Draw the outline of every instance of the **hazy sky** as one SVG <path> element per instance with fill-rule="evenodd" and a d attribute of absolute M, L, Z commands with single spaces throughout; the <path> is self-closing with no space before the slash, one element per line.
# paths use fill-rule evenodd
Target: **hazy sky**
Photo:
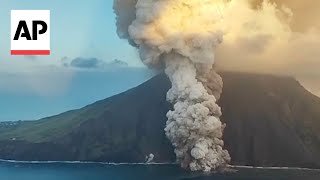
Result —
<path fill-rule="evenodd" d="M 136 58 L 134 50 L 124 41 L 121 40 L 117 37 L 114 22 L 114 16 L 112 8 L 113 0 L 93 0 L 87 1 L 67 0 L 69 1 L 59 0 L 52 1 L 34 0 L 23 1 L 19 0 L 0 0 L 0 21 L 1 25 L 0 32 L 0 53 L 1 59 L 10 59 L 10 62 L 5 63 L 9 63 L 27 63 L 31 62 L 25 62 L 25 58 L 13 57 L 9 56 L 10 50 L 10 10 L 15 9 L 47 9 L 51 10 L 51 37 L 52 55 L 44 58 L 43 63 L 53 64 L 58 62 L 62 57 L 92 56 L 107 60 L 111 60 L 117 58 L 124 60 L 133 65 L 137 65 L 141 62 Z M 0 65 L 3 67 L 3 60 Z"/>
<path fill-rule="evenodd" d="M 56 0 L 52 1 L 36 0 L 20 1 L 22 0 L 0 0 L 0 91 L 0 121 L 7 120 L 30 119 L 35 119 L 65 111 L 71 109 L 80 107 L 98 100 L 120 92 L 137 85 L 149 78 L 152 75 L 145 69 L 132 68 L 143 66 L 138 58 L 134 48 L 130 47 L 125 40 L 120 40 L 116 34 L 115 19 L 112 8 L 113 0 L 92 0 L 88 1 L 70 0 Z M 51 10 L 51 56 L 10 56 L 10 11 L 15 9 L 31 10 L 42 9 L 47 9 Z M 120 59 L 126 63 L 113 62 L 109 63 L 115 59 Z M 117 71 L 119 65 L 121 70 Z"/>

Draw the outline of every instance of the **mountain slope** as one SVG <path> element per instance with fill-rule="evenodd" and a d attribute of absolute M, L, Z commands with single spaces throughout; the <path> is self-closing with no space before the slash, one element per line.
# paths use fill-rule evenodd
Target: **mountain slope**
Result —
<path fill-rule="evenodd" d="M 22 122 L 12 125 L 0 125 L 0 158 L 4 159 L 27 160 L 73 160 L 119 162 L 144 162 L 146 154 L 153 153 L 157 162 L 171 162 L 175 159 L 172 146 L 164 135 L 164 130 L 166 119 L 166 113 L 172 106 L 166 102 L 166 92 L 171 86 L 166 76 L 162 74 L 133 89 L 90 105 L 83 108 L 40 120 L 29 122 Z M 320 153 L 320 99 L 306 91 L 294 78 L 262 75 L 235 73 L 222 73 L 225 85 L 220 104 L 224 113 L 222 120 L 228 124 L 224 136 L 226 147 L 232 156 L 233 164 L 242 165 L 269 166 L 292 166 L 319 167 Z"/>

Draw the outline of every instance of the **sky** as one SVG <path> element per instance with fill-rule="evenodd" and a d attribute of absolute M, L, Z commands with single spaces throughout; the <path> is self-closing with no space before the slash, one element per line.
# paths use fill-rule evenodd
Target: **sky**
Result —
<path fill-rule="evenodd" d="M 0 121 L 23 120 L 32 120 L 54 115 L 69 110 L 82 107 L 86 105 L 126 90 L 138 85 L 155 75 L 143 65 L 135 48 L 131 47 L 126 40 L 120 39 L 117 35 L 117 30 L 113 8 L 113 0 L 56 0 L 52 1 L 46 0 L 0 0 Z M 228 17 L 228 25 L 233 30 L 237 30 L 236 35 L 233 39 L 227 35 L 223 44 L 217 50 L 217 67 L 224 70 L 285 74 L 295 76 L 308 90 L 320 96 L 320 50 L 320 23 L 319 2 L 314 0 L 271 0 L 280 6 L 285 5 L 291 9 L 293 14 L 290 25 L 292 29 L 289 37 L 286 29 L 282 29 L 286 24 L 279 23 L 269 11 L 249 11 L 243 6 L 234 8 L 235 14 Z M 10 10 L 51 10 L 51 56 L 10 56 Z M 247 36 L 248 29 L 242 24 L 248 19 L 262 27 L 259 32 L 252 33 L 263 36 Z M 248 0 L 256 3 L 262 0 Z M 268 6 L 267 10 L 272 10 L 272 6 Z M 271 27 L 269 22 L 273 22 Z"/>
<path fill-rule="evenodd" d="M 10 48 L 9 38 L 10 36 L 10 10 L 17 9 L 28 9 L 32 10 L 41 9 L 47 9 L 51 10 L 51 38 L 52 54 L 48 57 L 44 57 L 43 63 L 52 64 L 59 63 L 58 61 L 63 57 L 76 57 L 80 56 L 91 57 L 93 56 L 98 58 L 111 60 L 117 58 L 126 61 L 132 65 L 141 65 L 136 55 L 135 50 L 124 41 L 119 39 L 116 34 L 115 19 L 112 8 L 113 1 L 110 0 L 106 1 L 102 0 L 82 1 L 70 0 L 66 1 L 60 0 L 51 1 L 35 0 L 24 1 L 16 0 L 0 0 L 0 18 L 1 26 L 0 30 L 1 48 L 0 50 L 1 58 L 12 59 L 8 64 L 13 62 L 21 64 L 27 58 L 18 58 L 9 56 Z"/>
<path fill-rule="evenodd" d="M 26 1 L 16 0 L 0 0 L 0 97 L 0 121 L 17 120 L 28 120 L 37 119 L 81 107 L 93 102 L 110 96 L 126 90 L 139 84 L 151 77 L 152 73 L 145 68 L 140 61 L 134 48 L 128 45 L 126 41 L 119 39 L 116 33 L 115 18 L 112 8 L 113 4 L 113 0 L 92 0 L 88 1 L 70 0 L 66 1 L 62 0 L 49 1 L 37 0 L 30 0 Z M 10 56 L 10 10 L 37 10 L 51 10 L 51 56 Z"/>

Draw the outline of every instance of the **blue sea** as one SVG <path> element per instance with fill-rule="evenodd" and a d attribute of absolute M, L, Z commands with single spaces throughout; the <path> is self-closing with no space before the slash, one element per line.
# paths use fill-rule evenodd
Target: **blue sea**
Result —
<path fill-rule="evenodd" d="M 0 162 L 0 180 L 145 180 L 178 180 L 182 179 L 211 180 L 227 180 L 232 179 L 239 180 L 237 179 L 248 180 L 253 179 L 270 180 L 285 179 L 292 180 L 299 179 L 308 180 L 316 180 L 320 179 L 320 170 L 296 169 L 281 169 L 238 167 L 232 167 L 229 172 L 225 173 L 206 174 L 200 173 L 194 173 L 186 172 L 177 165 L 159 164 L 148 165 L 142 164 L 113 164 L 91 163 L 72 163 L 60 162 L 44 163 L 10 162 Z"/>

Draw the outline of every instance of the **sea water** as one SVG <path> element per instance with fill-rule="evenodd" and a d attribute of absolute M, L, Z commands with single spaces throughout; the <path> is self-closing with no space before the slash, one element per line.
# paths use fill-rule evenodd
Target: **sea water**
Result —
<path fill-rule="evenodd" d="M 235 179 L 236 180 L 241 179 L 245 180 L 256 179 L 276 180 L 279 179 L 298 180 L 302 179 L 305 180 L 320 179 L 320 170 L 300 169 L 274 168 L 260 168 L 238 167 L 230 167 L 231 170 L 226 173 L 205 174 L 201 173 L 194 173 L 186 172 L 177 165 L 173 164 L 113 164 L 93 163 L 59 162 L 49 162 L 45 163 L 31 162 L 10 162 L 0 161 L 0 180 L 145 180 L 178 180 L 182 179 L 213 180 Z"/>

